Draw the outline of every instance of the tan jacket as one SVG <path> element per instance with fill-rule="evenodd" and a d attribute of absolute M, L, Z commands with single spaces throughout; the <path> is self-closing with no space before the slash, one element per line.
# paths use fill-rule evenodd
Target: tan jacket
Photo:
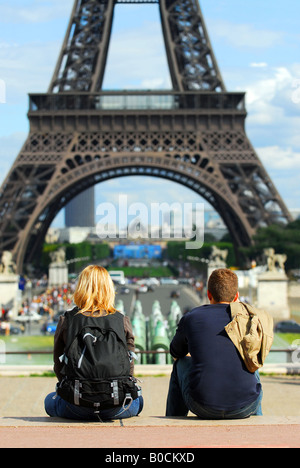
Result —
<path fill-rule="evenodd" d="M 273 341 L 273 318 L 266 311 L 258 309 L 248 304 L 240 302 L 235 302 L 230 304 L 232 321 L 225 327 L 227 334 L 238 350 L 247 368 L 250 372 L 254 372 L 263 366 L 265 360 L 271 348 Z"/>

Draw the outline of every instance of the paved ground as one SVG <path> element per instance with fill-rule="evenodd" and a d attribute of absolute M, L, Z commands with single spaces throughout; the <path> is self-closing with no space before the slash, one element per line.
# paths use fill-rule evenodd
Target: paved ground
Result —
<path fill-rule="evenodd" d="M 54 390 L 55 378 L 37 377 L 0 377 L 0 447 L 54 447 L 151 448 L 179 448 L 186 451 L 190 448 L 207 447 L 300 447 L 300 376 L 268 376 L 262 377 L 264 392 L 263 408 L 264 416 L 236 421 L 202 421 L 191 415 L 187 418 L 164 418 L 165 406 L 169 376 L 147 376 L 141 377 L 145 402 L 144 410 L 139 417 L 105 424 L 95 423 L 87 424 L 50 418 L 44 413 L 43 404 L 45 395 Z"/>

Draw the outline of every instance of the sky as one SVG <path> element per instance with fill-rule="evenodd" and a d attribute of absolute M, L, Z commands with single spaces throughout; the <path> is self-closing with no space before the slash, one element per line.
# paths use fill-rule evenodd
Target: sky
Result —
<path fill-rule="evenodd" d="M 247 135 L 284 201 L 290 210 L 300 209 L 300 32 L 299 28 L 300 2 L 293 0 L 199 0 L 219 67 L 228 91 L 245 91 L 248 116 L 246 123 Z M 0 0 L 0 184 L 3 182 L 28 135 L 29 129 L 27 114 L 29 93 L 47 92 L 66 31 L 74 0 Z M 105 89 L 166 89 L 171 88 L 157 5 L 116 5 L 111 41 L 103 87 Z M 142 201 L 146 203 L 167 201 L 171 203 L 181 201 L 196 203 L 201 201 L 199 195 L 173 182 L 143 177 L 123 177 L 100 184 L 96 187 L 96 204 L 109 201 L 116 202 L 120 193 L 127 194 L 129 202 Z M 62 213 L 54 222 L 60 227 L 63 223 Z"/>

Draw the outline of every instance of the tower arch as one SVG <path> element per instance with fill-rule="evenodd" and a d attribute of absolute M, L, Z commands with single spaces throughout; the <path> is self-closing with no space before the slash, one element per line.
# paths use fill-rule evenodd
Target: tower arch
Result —
<path fill-rule="evenodd" d="M 132 157 L 130 163 L 124 164 L 125 156 L 121 156 L 122 162 L 116 157 L 114 162 L 111 157 L 109 167 L 103 161 L 104 169 L 98 161 L 96 166 L 90 160 L 82 174 L 75 174 L 71 177 L 64 176 L 47 195 L 47 202 L 38 206 L 23 238 L 23 242 L 17 255 L 17 264 L 21 272 L 24 263 L 31 263 L 40 250 L 48 228 L 58 213 L 66 204 L 83 191 L 92 186 L 112 179 L 133 176 L 147 176 L 151 178 L 156 177 L 176 183 L 190 189 L 199 195 L 199 203 L 203 198 L 217 211 L 227 227 L 235 244 L 240 246 L 248 244 L 251 240 L 241 221 L 244 212 L 237 206 L 238 212 L 228 204 L 228 198 L 226 193 L 212 177 L 203 177 L 203 181 L 199 182 L 198 172 L 191 174 L 189 163 L 177 163 L 175 167 L 170 167 L 169 161 L 155 161 L 147 155 L 143 158 L 139 157 L 138 164 Z M 181 204 L 188 203 L 190 199 L 184 199 Z M 223 209 L 219 210 L 222 205 Z"/>

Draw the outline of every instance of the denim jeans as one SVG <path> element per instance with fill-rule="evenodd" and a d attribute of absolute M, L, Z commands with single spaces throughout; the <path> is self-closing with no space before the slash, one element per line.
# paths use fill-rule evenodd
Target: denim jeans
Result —
<path fill-rule="evenodd" d="M 104 409 L 99 412 L 99 416 L 95 414 L 94 409 L 82 407 L 71 404 L 64 400 L 54 392 L 48 395 L 45 399 L 45 410 L 48 415 L 52 417 L 85 421 L 99 421 L 99 419 L 105 421 L 115 419 L 124 419 L 136 416 L 143 410 L 143 397 L 140 395 L 137 399 L 133 400 L 131 404 L 127 404 L 123 406 L 110 409 Z"/>
<path fill-rule="evenodd" d="M 262 391 L 258 398 L 252 403 L 242 408 L 232 411 L 224 411 L 218 410 L 199 404 L 190 396 L 189 383 L 189 375 L 192 364 L 192 358 L 186 357 L 175 361 L 170 381 L 169 390 L 167 401 L 166 416 L 187 416 L 188 412 L 190 411 L 200 418 L 208 420 L 215 419 L 242 419 L 247 418 L 253 415 L 261 416 L 262 414 L 261 403 L 263 394 Z M 259 383 L 260 381 L 259 372 L 256 372 L 255 375 Z"/>

